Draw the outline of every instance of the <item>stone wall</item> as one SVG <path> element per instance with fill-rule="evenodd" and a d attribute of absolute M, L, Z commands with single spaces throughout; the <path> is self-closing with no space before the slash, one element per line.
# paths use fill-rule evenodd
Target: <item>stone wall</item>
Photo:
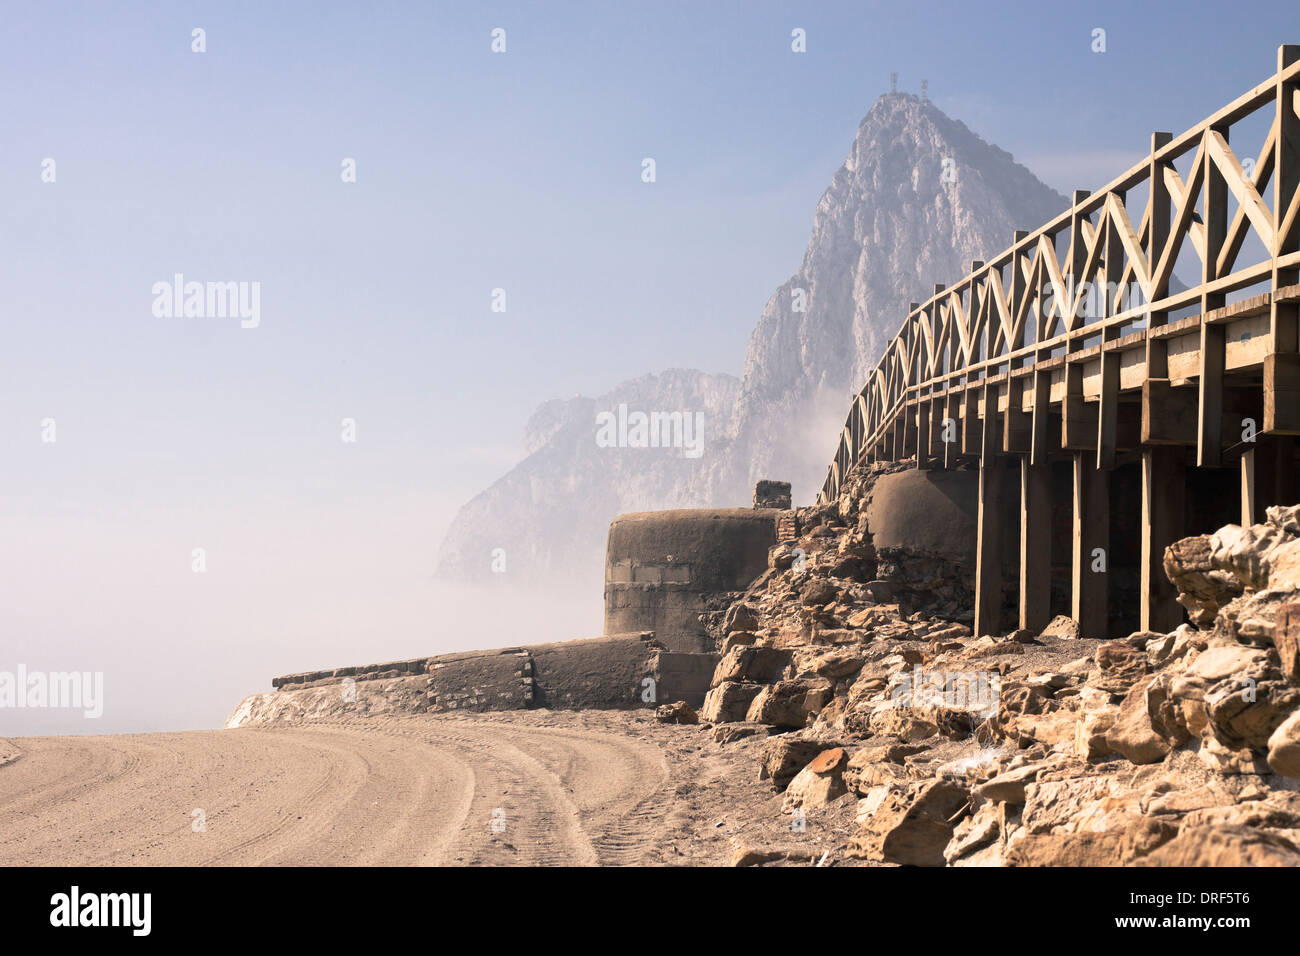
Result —
<path fill-rule="evenodd" d="M 226 726 L 343 716 L 527 709 L 639 709 L 678 699 L 700 706 L 718 656 L 663 650 L 650 632 L 453 654 L 378 664 L 305 672 L 272 679 L 276 692 L 253 695 L 241 702 Z"/>

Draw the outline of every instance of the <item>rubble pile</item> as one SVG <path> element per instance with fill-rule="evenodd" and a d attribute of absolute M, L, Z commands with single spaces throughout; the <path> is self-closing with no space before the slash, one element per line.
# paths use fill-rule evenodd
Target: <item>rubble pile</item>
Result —
<path fill-rule="evenodd" d="M 876 478 L 907 464 L 890 462 L 855 470 L 837 501 L 797 510 L 798 537 L 771 549 L 768 570 L 727 610 L 717 631 L 721 658 L 698 718 L 722 742 L 764 735 L 758 774 L 783 796 L 786 814 L 844 799 L 857 802 L 849 854 L 875 865 L 1300 865 L 1300 506 L 1269 508 L 1265 524 L 1185 539 L 1167 549 L 1163 565 L 1191 619 L 1171 633 L 1138 632 L 1118 641 L 1081 640 L 1076 622 L 1058 617 L 1041 633 L 971 634 L 969 569 L 923 555 L 876 554 L 864 511 Z"/>

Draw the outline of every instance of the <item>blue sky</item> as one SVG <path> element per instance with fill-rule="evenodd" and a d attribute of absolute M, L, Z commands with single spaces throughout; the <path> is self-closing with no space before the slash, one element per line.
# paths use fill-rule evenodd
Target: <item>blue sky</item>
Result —
<path fill-rule="evenodd" d="M 629 377 L 674 366 L 740 373 L 746 340 L 769 294 L 798 266 L 817 201 L 892 69 L 909 92 L 927 77 L 932 100 L 1060 189 L 1098 187 L 1142 155 L 1152 128 L 1180 131 L 1271 73 L 1279 42 L 1300 42 L 1300 7 L 1268 2 L 1226 18 L 1219 4 L 799 4 L 795 3 L 98 4 L 22 5 L 8 9 L 0 44 L 0 195 L 7 227 L 0 231 L 0 513 L 7 528 L 0 546 L 0 667 L 104 667 L 133 698 L 91 730 L 210 726 L 274 672 L 492 644 L 517 623 L 483 618 L 472 598 L 440 593 L 427 581 L 440 534 L 456 507 L 518 460 L 522 424 L 545 398 L 598 393 Z M 178 272 L 192 279 L 261 282 L 261 325 L 243 330 L 234 319 L 155 319 L 150 288 Z M 591 601 L 533 625 L 537 639 L 599 632 L 599 581 Z M 213 684 L 203 693 L 158 690 L 198 665 Z M 207 548 L 210 573 L 191 574 L 190 551 Z M 358 442 L 339 442 L 342 418 L 357 420 Z M 641 182 L 641 158 L 656 159 L 657 182 Z M 340 182 L 343 158 L 356 159 L 357 183 Z M 791 52 L 791 29 L 807 31 L 807 53 Z M 506 289 L 507 312 L 490 311 L 492 289 Z M 494 27 L 506 29 L 506 53 L 489 50 Z M 191 52 L 192 28 L 206 30 L 206 53 Z M 39 441 L 45 418 L 57 422 L 57 443 Z M 1107 30 L 1105 54 L 1090 51 L 1095 27 Z M 57 181 L 41 182 L 43 159 L 56 160 Z"/>

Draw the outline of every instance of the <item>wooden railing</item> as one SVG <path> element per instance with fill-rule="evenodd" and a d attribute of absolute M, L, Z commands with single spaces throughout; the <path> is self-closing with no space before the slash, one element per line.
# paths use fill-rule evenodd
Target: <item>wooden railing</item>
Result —
<path fill-rule="evenodd" d="M 1024 371 L 1049 363 L 1069 369 L 1076 358 L 1102 353 L 1102 377 L 1117 381 L 1124 348 L 1148 348 L 1145 375 L 1167 377 L 1162 350 L 1151 356 L 1149 343 L 1160 343 L 1165 327 L 1185 325 L 1183 310 L 1196 310 L 1202 332 L 1198 465 L 1217 465 L 1220 452 L 1214 376 L 1222 377 L 1222 323 L 1233 311 L 1226 303 L 1255 291 L 1269 297 L 1295 285 L 1300 264 L 1300 88 L 1300 46 L 1280 46 L 1275 74 L 1181 135 L 1153 133 L 1147 158 L 1095 193 L 1075 192 L 1072 207 L 1033 232 L 1016 231 L 1012 246 L 990 262 L 974 262 L 968 275 L 951 287 L 936 286 L 928 301 L 912 304 L 908 316 L 852 404 L 818 500 L 834 499 L 851 467 L 864 458 L 894 458 L 913 446 L 927 453 L 929 417 L 912 413 L 929 402 L 968 404 L 955 418 L 970 420 L 989 385 L 1005 382 L 1032 388 Z M 1280 312 L 1275 304 L 1263 348 L 1269 355 L 1294 356 L 1298 348 L 1294 310 Z M 1240 157 L 1253 155 L 1230 144 L 1232 128 L 1270 109 L 1273 117 L 1249 173 Z M 1262 430 L 1293 433 L 1297 413 L 1279 400 L 1269 401 Z M 1188 241 L 1200 267 L 1199 283 L 1176 289 L 1175 268 Z M 1103 411 L 1097 447 L 1100 467 L 1114 454 L 1113 427 Z M 1238 260 L 1253 235 L 1264 255 L 1243 265 Z M 976 438 L 957 442 L 956 454 L 980 454 Z M 1002 396 L 1008 407 L 1019 408 L 1018 396 Z M 1175 166 L 1190 154 L 1182 175 Z M 1272 203 L 1265 200 L 1271 182 Z"/>

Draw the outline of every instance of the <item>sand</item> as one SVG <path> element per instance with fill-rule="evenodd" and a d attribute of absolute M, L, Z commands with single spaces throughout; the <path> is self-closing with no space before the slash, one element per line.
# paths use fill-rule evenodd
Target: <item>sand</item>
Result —
<path fill-rule="evenodd" d="M 756 739 L 719 746 L 706 728 L 657 724 L 644 713 L 530 711 L 498 714 L 358 718 L 296 725 L 153 734 L 9 738 L 1 741 L 0 790 L 0 865 L 546 865 L 731 864 L 739 848 L 783 844 L 803 866 L 829 848 L 837 858 L 844 847 L 822 812 L 809 815 L 806 832 L 792 834 L 778 797 L 757 776 Z"/>

